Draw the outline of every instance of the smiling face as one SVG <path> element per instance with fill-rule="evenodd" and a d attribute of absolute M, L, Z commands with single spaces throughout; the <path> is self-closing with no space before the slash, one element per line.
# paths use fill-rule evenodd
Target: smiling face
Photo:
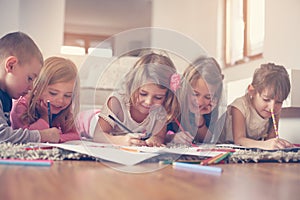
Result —
<path fill-rule="evenodd" d="M 6 66 L 7 73 L 6 80 L 6 86 L 5 91 L 9 94 L 11 98 L 16 99 L 17 99 L 21 96 L 25 96 L 31 89 L 32 91 L 33 83 L 34 79 L 37 77 L 40 72 L 42 66 L 38 60 L 33 58 L 30 62 L 22 64 L 22 65 L 18 62 L 17 58 L 13 57 L 12 57 L 8 59 Z"/>
<path fill-rule="evenodd" d="M 50 85 L 47 86 L 45 91 L 42 94 L 41 98 L 45 105 L 46 107 L 48 99 L 50 102 L 52 115 L 53 114 L 57 114 L 68 107 L 71 104 L 72 100 L 73 90 L 75 82 L 74 80 L 70 80 L 72 81 L 65 82 L 61 82 Z"/>
<path fill-rule="evenodd" d="M 133 107 L 135 108 L 133 109 L 145 115 L 149 114 L 150 110 L 155 108 L 155 106 L 157 106 L 162 105 L 165 101 L 167 90 L 168 89 L 163 89 L 156 84 L 153 84 L 152 83 L 144 85 L 137 90 L 137 94 L 135 95 L 137 98 L 137 100 Z"/>
<path fill-rule="evenodd" d="M 194 113 L 196 114 L 200 114 L 202 115 L 210 113 L 212 111 L 216 104 L 215 100 L 214 95 L 216 92 L 216 87 L 211 86 L 207 84 L 206 83 L 202 78 L 196 79 L 198 80 L 193 81 L 191 85 L 193 89 L 193 91 L 189 98 L 189 110 Z"/>

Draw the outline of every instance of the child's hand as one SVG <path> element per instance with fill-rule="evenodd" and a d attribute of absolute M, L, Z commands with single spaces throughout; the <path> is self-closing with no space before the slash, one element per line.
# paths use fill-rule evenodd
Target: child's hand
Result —
<path fill-rule="evenodd" d="M 186 132 L 177 132 L 179 133 L 175 133 L 173 140 L 170 142 L 177 144 L 181 144 L 190 145 L 192 142 L 194 138 L 190 133 Z"/>
<path fill-rule="evenodd" d="M 150 138 L 146 140 L 146 145 L 152 147 L 154 146 L 159 147 L 166 146 L 163 144 L 164 140 L 164 139 L 158 136 L 154 136 L 150 137 Z"/>
<path fill-rule="evenodd" d="M 273 138 L 271 139 L 270 139 L 266 141 L 265 141 L 267 145 L 266 144 L 266 149 L 270 149 L 270 150 L 274 149 L 278 149 L 289 148 L 293 147 L 294 145 L 287 141 L 283 139 L 277 138 Z"/>
<path fill-rule="evenodd" d="M 47 142 L 54 143 L 58 143 L 60 139 L 61 130 L 55 127 L 53 128 L 52 128 L 41 130 L 39 131 L 41 136 L 41 142 Z"/>
<path fill-rule="evenodd" d="M 129 133 L 125 135 L 118 135 L 112 136 L 109 138 L 110 142 L 117 145 L 134 146 L 146 146 L 146 142 L 142 140 L 142 136 L 143 137 L 146 135 L 139 133 Z"/>

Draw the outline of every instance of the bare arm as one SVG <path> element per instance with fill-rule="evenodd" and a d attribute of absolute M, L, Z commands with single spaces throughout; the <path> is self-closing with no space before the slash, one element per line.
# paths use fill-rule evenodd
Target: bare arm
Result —
<path fill-rule="evenodd" d="M 245 118 L 241 112 L 241 111 L 234 107 L 233 106 L 231 110 L 232 120 L 232 127 L 234 143 L 240 145 L 247 147 L 260 148 L 264 148 L 264 144 L 263 141 L 258 141 L 253 139 L 247 138 L 246 133 L 246 128 L 247 124 L 246 123 Z"/>
<path fill-rule="evenodd" d="M 133 145 L 142 146 L 146 145 L 146 142 L 140 139 L 145 135 L 139 134 L 129 133 L 122 135 L 113 135 L 112 133 L 116 132 L 115 128 L 110 125 L 106 120 L 101 117 L 99 117 L 98 122 L 94 136 L 93 140 L 96 142 L 107 143 L 111 143 L 119 145 L 129 145 L 127 146 Z M 124 117 L 122 108 L 121 107 L 120 103 L 116 98 L 112 97 L 107 103 L 108 107 L 115 115 L 119 120 L 123 121 Z"/>
<path fill-rule="evenodd" d="M 282 139 L 279 139 L 275 138 L 274 130 L 272 127 L 271 130 L 273 132 L 270 132 L 271 136 L 268 137 L 272 138 L 265 141 L 260 141 L 252 139 L 246 137 L 246 124 L 245 119 L 241 112 L 236 108 L 232 107 L 231 113 L 232 115 L 232 127 L 234 143 L 240 145 L 247 147 L 259 148 L 264 149 L 280 149 L 290 147 L 294 146 L 293 145 L 287 141 Z"/>

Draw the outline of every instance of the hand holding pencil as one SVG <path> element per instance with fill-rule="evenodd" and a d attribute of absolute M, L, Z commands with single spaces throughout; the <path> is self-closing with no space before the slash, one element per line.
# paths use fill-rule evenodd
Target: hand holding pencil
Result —
<path fill-rule="evenodd" d="M 108 115 L 108 117 L 114 121 L 118 126 L 127 132 L 127 134 L 126 135 L 118 136 L 114 136 L 110 139 L 113 140 L 117 141 L 116 142 L 115 144 L 125 145 L 132 146 L 130 145 L 142 146 L 146 146 L 147 144 L 143 139 L 143 138 L 148 135 L 145 133 L 135 133 L 127 127 L 121 122 L 117 119 L 111 115 Z"/>
<path fill-rule="evenodd" d="M 266 141 L 266 149 L 277 149 L 290 148 L 294 146 L 294 145 L 287 141 L 283 139 L 279 139 L 279 135 L 278 128 L 275 116 L 274 111 L 273 109 L 270 109 L 272 120 L 273 125 L 276 138 L 271 139 Z"/>
<path fill-rule="evenodd" d="M 45 129 L 42 130 L 39 130 L 41 138 L 41 142 L 43 142 L 58 143 L 60 140 L 61 130 L 55 127 L 51 128 Z"/>
<path fill-rule="evenodd" d="M 43 119 L 44 121 L 48 122 L 49 126 L 49 128 L 52 128 L 52 118 L 51 105 L 49 100 L 46 101 L 42 99 L 41 98 L 39 104 L 36 105 L 37 112 L 39 113 L 39 118 Z"/>
<path fill-rule="evenodd" d="M 180 123 L 177 118 L 175 118 L 175 122 L 178 126 L 181 132 L 176 133 L 176 134 L 173 139 L 174 142 L 177 143 L 183 144 L 190 145 L 194 146 L 194 137 L 188 132 L 186 132 Z"/>

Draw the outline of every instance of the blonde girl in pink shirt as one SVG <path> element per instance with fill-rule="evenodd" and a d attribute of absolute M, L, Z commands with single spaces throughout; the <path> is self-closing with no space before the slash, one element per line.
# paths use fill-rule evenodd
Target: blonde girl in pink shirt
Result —
<path fill-rule="evenodd" d="M 11 113 L 11 120 L 13 129 L 22 128 L 41 130 L 46 129 L 52 126 L 60 129 L 62 131 L 58 142 L 64 142 L 70 140 L 75 140 L 80 139 L 75 126 L 74 119 L 79 109 L 79 83 L 77 67 L 72 61 L 61 57 L 50 57 L 45 60 L 45 64 L 35 82 L 31 93 L 15 101 Z M 48 114 L 47 101 L 50 101 L 50 106 L 52 122 L 49 123 L 49 118 Z"/>

